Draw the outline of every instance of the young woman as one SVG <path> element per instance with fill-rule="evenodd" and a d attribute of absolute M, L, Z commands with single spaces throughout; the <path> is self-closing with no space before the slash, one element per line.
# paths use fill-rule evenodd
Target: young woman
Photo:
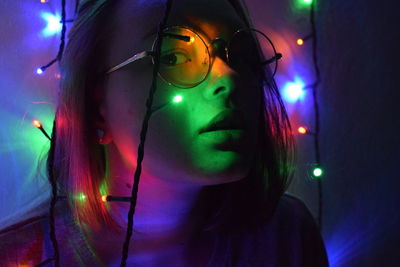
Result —
<path fill-rule="evenodd" d="M 131 197 L 135 171 L 141 167 L 140 180 L 134 207 L 133 228 L 130 245 L 126 247 L 127 266 L 327 266 L 326 254 L 317 228 L 307 208 L 296 198 L 283 194 L 291 175 L 293 148 L 289 123 L 270 71 L 277 58 L 263 58 L 256 36 L 267 38 L 260 32 L 252 29 L 244 7 L 239 1 L 183 0 L 166 1 L 120 0 L 88 0 L 81 3 L 61 64 L 62 78 L 59 102 L 48 163 L 49 177 L 57 181 L 58 202 L 55 206 L 55 235 L 47 235 L 54 224 L 44 216 L 2 232 L 1 266 L 52 264 L 59 261 L 60 266 L 119 266 L 128 222 Z M 54 247 L 54 237 L 58 242 L 57 257 Z M 142 153 L 144 147 L 144 159 L 138 166 Z"/>

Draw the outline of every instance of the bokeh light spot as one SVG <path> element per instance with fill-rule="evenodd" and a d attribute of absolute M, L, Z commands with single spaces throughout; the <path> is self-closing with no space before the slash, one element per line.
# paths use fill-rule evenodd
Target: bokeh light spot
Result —
<path fill-rule="evenodd" d="M 313 176 L 317 178 L 322 176 L 323 172 L 323 170 L 319 167 L 315 167 L 317 168 L 314 168 L 313 172 Z"/>
<path fill-rule="evenodd" d="M 43 12 L 42 11 L 41 16 L 46 22 L 47 23 L 46 28 L 43 29 L 42 34 L 43 37 L 48 37 L 56 34 L 60 32 L 61 32 L 62 28 L 61 18 L 59 15 L 55 15 L 48 12 Z"/>
<path fill-rule="evenodd" d="M 286 82 L 283 86 L 282 95 L 285 101 L 292 103 L 296 102 L 299 100 L 303 99 L 305 95 L 304 84 L 299 78 L 296 78 L 294 82 Z"/>

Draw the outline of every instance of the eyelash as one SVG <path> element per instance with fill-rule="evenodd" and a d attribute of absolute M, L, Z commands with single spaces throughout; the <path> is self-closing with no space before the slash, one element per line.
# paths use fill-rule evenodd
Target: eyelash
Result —
<path fill-rule="evenodd" d="M 160 61 L 164 64 L 172 67 L 175 66 L 181 65 L 191 61 L 191 58 L 187 56 L 187 53 L 181 52 L 174 50 L 169 50 L 171 51 L 163 52 L 160 58 Z M 186 59 L 183 63 L 175 64 L 171 64 L 163 62 L 162 61 L 163 58 L 166 57 L 170 56 L 172 55 L 180 55 L 185 57 Z"/>

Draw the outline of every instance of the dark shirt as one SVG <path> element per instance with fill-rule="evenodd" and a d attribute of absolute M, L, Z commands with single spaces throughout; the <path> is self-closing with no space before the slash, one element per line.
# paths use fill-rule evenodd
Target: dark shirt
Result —
<path fill-rule="evenodd" d="M 312 216 L 303 202 L 292 196 L 285 194 L 281 199 L 273 216 L 264 227 L 243 233 L 239 236 L 221 238 L 215 248 L 207 267 L 231 266 L 280 267 L 328 267 L 328 262 L 324 245 L 321 236 Z M 0 231 L 0 267 L 23 266 L 35 266 L 49 258 L 52 258 L 53 252 L 49 236 L 48 218 L 44 215 L 30 219 Z M 57 238 L 60 249 L 60 260 L 61 266 L 102 266 L 86 242 L 82 233 L 73 221 L 64 217 L 56 220 Z M 231 246 L 234 237 L 237 247 Z M 53 266 L 51 262 L 43 266 Z M 233 264 L 232 258 L 236 259 Z"/>

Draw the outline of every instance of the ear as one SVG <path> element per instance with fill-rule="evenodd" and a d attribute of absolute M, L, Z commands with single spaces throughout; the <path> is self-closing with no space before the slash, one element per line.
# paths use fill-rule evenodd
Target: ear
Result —
<path fill-rule="evenodd" d="M 113 141 L 112 140 L 112 136 L 108 125 L 105 118 L 106 110 L 105 106 L 103 103 L 99 105 L 98 116 L 96 120 L 96 125 L 97 139 L 99 144 L 103 144 L 104 145 L 108 144 Z"/>

